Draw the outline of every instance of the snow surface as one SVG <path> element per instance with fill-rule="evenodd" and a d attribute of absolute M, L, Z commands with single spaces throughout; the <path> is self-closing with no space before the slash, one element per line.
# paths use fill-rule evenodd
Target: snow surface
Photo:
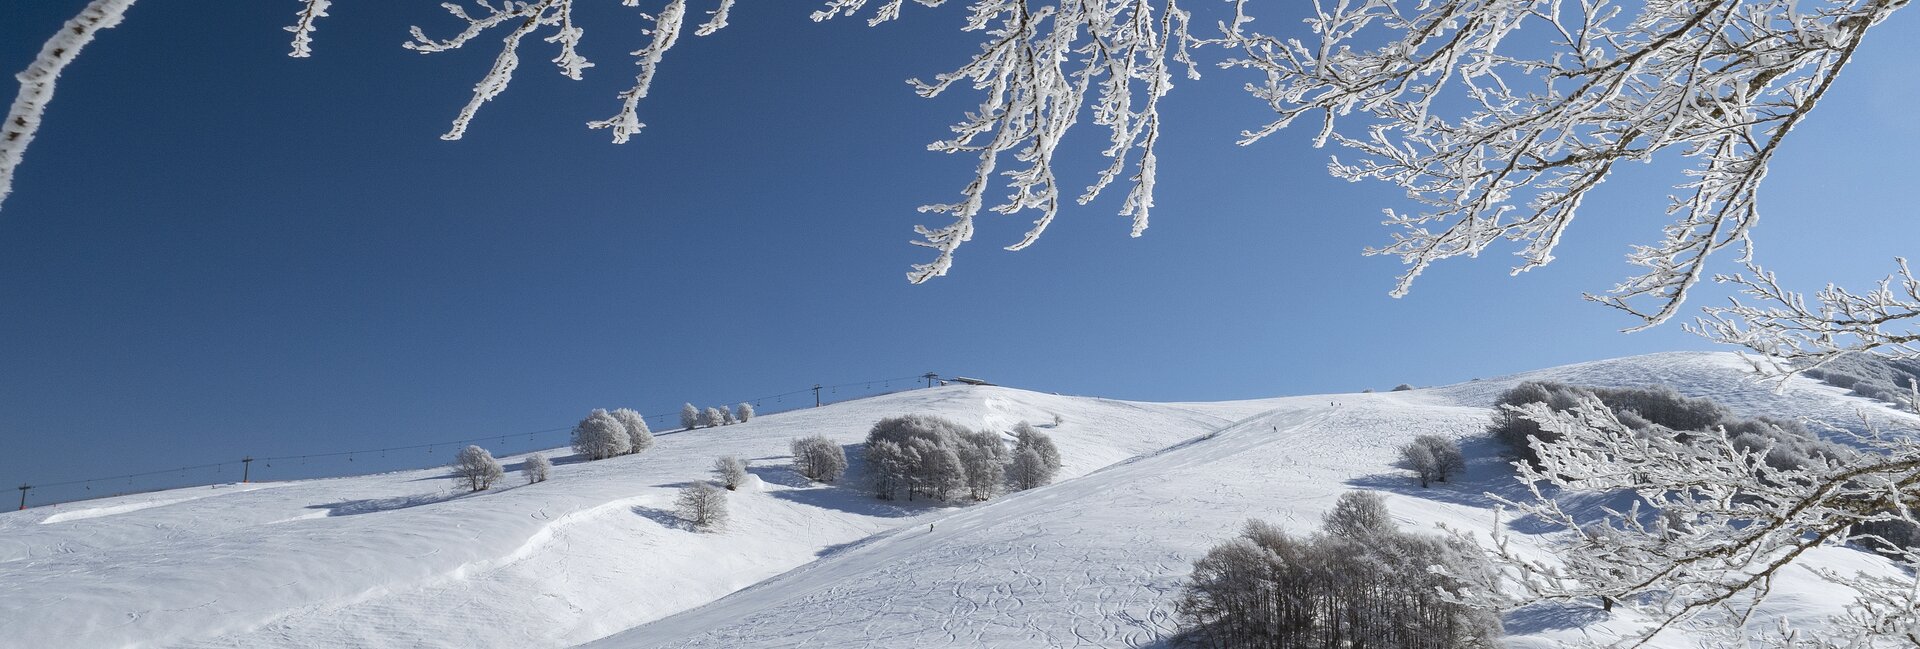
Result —
<path fill-rule="evenodd" d="M 1734 355 L 1686 353 L 1601 361 L 1426 390 L 1213 403 L 1151 404 L 967 386 L 927 389 L 763 417 L 736 426 L 661 434 L 645 454 L 594 462 L 558 461 L 551 482 L 517 487 L 519 457 L 506 458 L 509 488 L 460 494 L 443 468 L 265 485 L 225 485 L 57 505 L 0 516 L 0 647 L 828 647 L 883 646 L 1122 647 L 1160 645 L 1175 628 L 1172 604 L 1193 560 L 1255 516 L 1304 532 L 1344 490 L 1379 489 L 1405 527 L 1488 530 L 1494 518 L 1485 492 L 1514 490 L 1511 473 L 1482 434 L 1494 395 L 1529 377 L 1593 385 L 1665 384 L 1723 402 L 1742 414 L 1812 415 L 1844 422 L 1860 411 L 1910 424 L 1913 420 L 1828 386 L 1797 379 L 1781 390 L 1754 382 Z M 813 433 L 856 445 L 876 419 L 913 411 L 1004 430 L 1025 419 L 1053 435 L 1067 461 L 1059 483 L 964 508 L 877 501 L 861 490 L 858 454 L 843 486 L 810 485 L 790 470 L 787 442 Z M 714 457 L 732 454 L 747 460 L 758 483 L 730 495 L 731 523 L 721 534 L 683 530 L 669 512 L 676 488 L 707 476 Z M 1465 477 L 1424 491 L 1391 466 L 1395 448 L 1426 432 L 1462 438 L 1472 463 Z M 1509 615 L 1510 647 L 1546 647 L 1636 621 L 1604 618 L 1591 607 L 1534 608 Z M 1844 601 L 1844 591 L 1796 573 L 1766 612 L 1818 617 Z M 1862 552 L 1823 550 L 1813 561 L 1845 571 L 1890 569 Z M 1509 526 L 1522 549 L 1541 543 L 1524 519 Z M 1674 635 L 1664 646 L 1692 646 Z"/>

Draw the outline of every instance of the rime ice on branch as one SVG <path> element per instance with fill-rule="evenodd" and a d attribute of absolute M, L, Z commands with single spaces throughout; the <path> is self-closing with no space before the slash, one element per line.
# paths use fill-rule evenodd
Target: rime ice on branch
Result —
<path fill-rule="evenodd" d="M 42 47 L 40 54 L 16 78 L 21 87 L 0 129 L 0 206 L 11 191 L 13 176 L 41 123 L 47 104 L 52 100 L 59 75 L 97 35 L 99 31 L 117 26 L 135 0 L 93 0 L 75 17 L 66 22 Z"/>
<path fill-rule="evenodd" d="M 1199 78 L 1190 54 L 1189 15 L 1173 0 L 1074 1 L 1032 4 L 1023 0 L 975 0 L 965 29 L 985 34 L 981 52 L 959 68 L 936 76 L 933 81 L 909 80 L 919 95 L 932 99 L 964 81 L 983 96 L 980 105 L 952 127 L 955 136 L 929 144 L 929 150 L 978 156 L 974 174 L 958 202 L 922 205 L 919 211 L 949 215 L 954 222 L 937 228 L 915 226 L 922 239 L 913 243 L 936 250 L 933 262 L 915 265 L 907 277 L 916 284 L 947 273 L 956 249 L 974 235 L 974 219 L 985 209 L 1009 215 L 1035 209 L 1040 214 L 1024 237 L 1006 249 L 1019 250 L 1031 245 L 1049 226 L 1061 207 L 1061 189 L 1054 173 L 1055 149 L 1092 98 L 1092 122 L 1108 130 L 1108 147 L 1101 153 L 1113 161 L 1075 198 L 1081 205 L 1092 201 L 1132 165 L 1131 187 L 1119 214 L 1132 218 L 1132 234 L 1137 237 L 1147 228 L 1156 170 L 1154 150 L 1159 134 L 1159 100 L 1172 88 L 1169 60 L 1186 65 L 1188 78 Z M 860 11 L 868 0 L 831 0 L 813 19 L 823 20 Z M 1005 176 L 1011 193 L 1003 202 L 985 207 L 995 174 Z M 882 3 L 868 22 L 871 26 L 897 18 L 903 0 Z M 1000 171 L 1003 156 L 1012 158 L 1018 167 Z M 919 0 L 928 7 L 942 4 L 941 0 Z"/>
<path fill-rule="evenodd" d="M 1920 490 L 1920 446 L 1904 436 L 1869 434 L 1859 440 L 1864 451 L 1853 457 L 1810 457 L 1794 467 L 1767 461 L 1774 444 L 1744 447 L 1724 430 L 1650 433 L 1631 429 L 1595 397 L 1584 397 L 1568 411 L 1541 402 L 1507 409 L 1535 421 L 1547 434 L 1535 439 L 1540 464 L 1514 463 L 1531 492 L 1526 500 L 1493 496 L 1525 517 L 1573 532 L 1556 552 L 1557 565 L 1520 556 L 1497 538 L 1497 553 L 1531 598 L 1618 603 L 1643 612 L 1652 623 L 1623 639 L 1617 646 L 1638 646 L 1677 626 L 1739 634 L 1772 592 L 1775 579 L 1812 549 L 1852 542 L 1865 544 L 1905 569 L 1888 574 L 1841 574 L 1820 570 L 1818 576 L 1855 597 L 1845 613 L 1816 634 L 1751 630 L 1738 645 L 1813 648 L 1908 646 L 1920 641 L 1920 584 L 1911 568 L 1920 565 L 1920 549 L 1890 542 L 1873 532 L 1888 523 L 1920 524 L 1914 510 Z M 1561 508 L 1562 497 L 1619 492 L 1635 494 L 1631 508 L 1607 509 L 1597 521 Z"/>
<path fill-rule="evenodd" d="M 1636 247 L 1628 259 L 1646 270 L 1593 300 L 1634 314 L 1645 328 L 1669 319 L 1698 280 L 1711 253 L 1746 243 L 1758 214 L 1757 195 L 1770 161 L 1787 135 L 1827 92 L 1865 34 L 1908 0 L 1680 0 L 1627 4 L 1606 0 L 1489 0 L 1338 2 L 1307 20 L 1317 38 L 1306 41 L 1251 32 L 1241 0 L 1222 43 L 1241 52 L 1227 64 L 1260 72 L 1267 78 L 1250 89 L 1280 115 L 1266 126 L 1244 133 L 1244 142 L 1258 140 L 1304 116 L 1321 115 L 1318 142 L 1333 141 L 1359 154 L 1353 161 L 1334 160 L 1331 173 L 1347 180 L 1376 179 L 1393 183 L 1426 208 L 1414 214 L 1388 210 L 1386 223 L 1402 228 L 1390 244 L 1368 252 L 1398 256 L 1410 266 L 1393 293 L 1401 296 L 1431 263 L 1448 257 L 1478 254 L 1500 239 L 1524 242 L 1516 273 L 1545 265 L 1587 195 L 1611 175 L 1615 165 L 1672 150 L 1695 163 L 1667 210 L 1673 219 L 1656 245 Z M 1341 120 L 1362 122 L 1353 134 L 1335 129 Z"/>

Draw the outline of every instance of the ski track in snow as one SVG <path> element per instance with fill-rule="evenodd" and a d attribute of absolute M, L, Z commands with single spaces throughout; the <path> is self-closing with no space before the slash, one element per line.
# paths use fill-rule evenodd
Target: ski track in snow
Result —
<path fill-rule="evenodd" d="M 274 484 L 274 489 L 184 489 L 0 514 L 0 647 L 292 647 L 1146 647 L 1159 645 L 1177 628 L 1173 602 L 1193 560 L 1255 516 L 1303 533 L 1347 489 L 1380 489 L 1405 528 L 1485 530 L 1493 518 L 1486 492 L 1512 489 L 1511 473 L 1482 436 L 1493 398 L 1519 380 L 1536 378 L 1595 385 L 1665 384 L 1722 402 L 1744 415 L 1808 415 L 1857 427 L 1857 412 L 1910 429 L 1913 419 L 1827 386 L 1797 379 L 1780 392 L 1756 382 L 1732 354 L 1675 353 L 1593 362 L 1410 392 L 1313 396 L 1236 402 L 1148 404 L 966 385 L 919 390 L 757 418 L 746 424 L 661 436 L 645 454 L 595 462 L 560 462 L 548 484 L 517 486 L 517 458 L 506 458 L 509 485 L 479 494 L 455 493 L 443 468 Z M 843 485 L 809 485 L 789 470 L 788 440 L 818 433 L 854 446 L 876 419 L 920 411 L 1002 431 L 1025 419 L 1053 435 L 1067 464 L 1055 485 L 961 508 L 877 501 L 861 490 L 857 447 Z M 683 530 L 668 510 L 680 485 L 707 477 L 714 457 L 728 453 L 749 460 L 757 484 L 729 496 L 732 522 L 722 534 Z M 1465 438 L 1472 465 L 1456 482 L 1421 491 L 1390 466 L 1398 445 L 1425 432 Z M 1634 621 L 1598 621 L 1563 611 L 1529 611 L 1510 618 L 1515 649 L 1555 646 L 1560 639 Z M 1804 575 L 1770 612 L 1829 611 L 1840 597 Z M 1886 566 L 1855 551 L 1821 553 L 1827 565 L 1876 571 Z M 1524 533 L 1514 535 L 1524 551 L 1539 544 Z"/>

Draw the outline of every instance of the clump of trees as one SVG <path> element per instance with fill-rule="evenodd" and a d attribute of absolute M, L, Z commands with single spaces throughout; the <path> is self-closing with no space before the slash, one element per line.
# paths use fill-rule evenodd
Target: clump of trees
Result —
<path fill-rule="evenodd" d="M 813 482 L 831 483 L 837 481 L 843 476 L 847 467 L 847 460 L 843 447 L 822 435 L 815 435 L 810 437 L 791 440 L 790 446 L 795 470 Z"/>
<path fill-rule="evenodd" d="M 1327 647 L 1366 647 L 1370 649 L 1463 649 L 1495 647 L 1503 633 L 1496 612 L 1463 604 L 1453 596 L 1490 584 L 1493 574 L 1477 548 L 1455 538 L 1405 533 L 1392 521 L 1380 496 L 1367 492 L 1348 492 L 1324 518 L 1321 532 L 1299 538 L 1260 520 L 1250 520 L 1239 536 L 1217 545 L 1197 562 L 1176 606 L 1184 628 L 1181 637 L 1192 645 L 1224 649 L 1319 649 Z"/>
<path fill-rule="evenodd" d="M 746 482 L 748 474 L 745 463 L 736 456 L 728 455 L 716 459 L 713 470 L 722 485 L 729 491 L 735 491 Z"/>
<path fill-rule="evenodd" d="M 631 438 L 625 426 L 605 409 L 595 409 L 572 430 L 572 449 L 594 461 L 625 454 L 631 450 Z"/>
<path fill-rule="evenodd" d="M 544 454 L 536 452 L 527 458 L 523 465 L 522 474 L 527 480 L 528 484 L 543 482 L 549 479 L 552 466 L 551 462 Z"/>
<path fill-rule="evenodd" d="M 620 408 L 610 412 L 604 409 L 595 409 L 573 429 L 571 446 L 576 452 L 590 459 L 597 460 L 616 456 L 643 452 L 653 445 L 654 439 L 642 415 L 632 409 Z"/>
<path fill-rule="evenodd" d="M 683 429 L 692 429 L 698 427 L 715 427 L 748 421 L 755 415 L 749 403 L 740 403 L 736 411 L 726 406 L 713 406 L 702 409 L 690 403 L 684 403 L 680 415 L 680 423 Z"/>
<path fill-rule="evenodd" d="M 960 498 L 982 501 L 996 496 L 1003 488 L 1024 489 L 1048 483 L 1060 465 L 1059 453 L 1048 437 L 1023 421 L 1016 429 L 1016 445 L 1010 452 L 999 432 L 974 431 L 944 418 L 919 414 L 883 419 L 870 430 L 864 450 L 870 486 L 878 498 L 915 500 L 921 498 L 948 501 Z"/>
<path fill-rule="evenodd" d="M 1422 488 L 1428 487 L 1432 481 L 1445 482 L 1448 478 L 1465 470 L 1467 461 L 1455 440 L 1437 435 L 1428 434 L 1419 436 L 1400 449 L 1401 465 L 1415 474 Z"/>
<path fill-rule="evenodd" d="M 1738 417 L 1712 400 L 1682 396 L 1668 386 L 1613 388 L 1575 386 L 1549 381 L 1525 381 L 1506 392 L 1495 402 L 1496 414 L 1490 432 L 1519 457 L 1538 467 L 1540 458 L 1530 438 L 1550 442 L 1559 438 L 1556 432 L 1545 429 L 1521 410 L 1528 404 L 1542 404 L 1550 410 L 1568 412 L 1584 399 L 1594 399 L 1609 409 L 1620 422 L 1637 431 L 1675 434 L 1724 428 L 1735 433 L 1751 449 L 1771 440 L 1781 454 L 1776 460 L 1779 466 L 1803 464 L 1817 455 L 1840 451 L 1837 446 L 1822 443 L 1797 422 L 1764 417 L 1752 419 Z"/>
<path fill-rule="evenodd" d="M 710 531 L 722 528 L 728 519 L 727 491 L 705 481 L 697 481 L 681 488 L 676 499 L 675 511 L 677 515 L 695 529 L 702 531 Z"/>
<path fill-rule="evenodd" d="M 454 461 L 451 466 L 457 483 L 474 492 L 488 489 L 501 479 L 504 475 L 503 467 L 487 450 L 476 445 L 470 445 L 457 453 Z"/>

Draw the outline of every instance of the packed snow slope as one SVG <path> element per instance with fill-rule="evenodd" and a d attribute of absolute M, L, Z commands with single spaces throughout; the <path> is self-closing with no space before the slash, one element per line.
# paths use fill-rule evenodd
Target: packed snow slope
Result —
<path fill-rule="evenodd" d="M 1405 528 L 1489 529 L 1494 517 L 1485 491 L 1512 491 L 1512 474 L 1483 435 L 1493 397 L 1524 378 L 1613 386 L 1659 383 L 1718 400 L 1741 413 L 1853 420 L 1859 410 L 1884 419 L 1902 416 L 1837 389 L 1798 379 L 1777 393 L 1730 354 L 1685 353 L 1601 361 L 1427 390 L 1202 404 L 1149 404 L 962 386 L 920 390 L 764 417 L 740 425 L 662 434 L 645 454 L 595 462 L 560 462 L 550 483 L 517 487 L 517 458 L 507 459 L 510 488 L 459 495 L 443 470 L 184 490 L 59 505 L 0 516 L 0 647 L 831 647 L 1123 647 L 1161 644 L 1177 627 L 1172 604 L 1193 560 L 1254 516 L 1306 532 L 1339 494 L 1352 489 L 1382 490 Z M 863 489 L 857 445 L 875 420 L 904 413 L 928 413 L 1002 431 L 1025 419 L 1043 427 L 1058 443 L 1067 464 L 1057 484 L 966 507 L 875 501 Z M 715 456 L 749 459 L 756 483 L 729 497 L 733 522 L 720 534 L 683 530 L 668 511 L 677 487 L 707 476 Z M 1425 491 L 1391 467 L 1394 448 L 1425 432 L 1458 437 L 1473 460 L 1466 477 Z M 1542 646 L 1636 622 L 1573 606 L 1522 611 L 1507 618 L 1513 647 Z M 811 485 L 791 472 L 787 441 L 817 433 L 849 445 L 850 473 L 839 486 Z M 1780 586 L 1772 612 L 1817 616 L 1837 605 L 1831 589 L 1797 573 Z M 1831 549 L 1814 559 L 1844 571 L 1888 569 L 1857 551 Z M 1539 548 L 1543 534 L 1518 520 L 1509 529 L 1522 547 Z"/>
<path fill-rule="evenodd" d="M 193 488 L 57 505 L 0 515 L 0 646 L 39 649 L 63 647 L 566 647 L 582 643 L 714 600 L 889 529 L 923 526 L 946 511 L 929 505 L 876 502 L 851 480 L 840 486 L 810 485 L 790 470 L 788 440 L 821 433 L 844 444 L 858 444 L 876 419 L 908 413 L 932 413 L 972 426 L 1006 430 L 1023 419 L 1047 428 L 1064 455 L 1063 480 L 1200 435 L 1273 407 L 1272 403 L 1151 404 L 1049 395 L 1002 388 L 954 386 L 912 391 L 763 417 L 727 427 L 658 433 L 655 446 L 643 454 L 578 463 L 562 448 L 550 482 L 522 486 L 518 458 L 502 458 L 509 472 L 504 488 L 461 494 L 444 468 L 332 479 Z M 683 530 L 670 512 L 677 488 L 708 477 L 716 456 L 745 458 L 758 481 L 730 498 L 732 522 L 722 534 Z M 857 453 L 849 452 L 854 479 L 861 474 Z"/>
<path fill-rule="evenodd" d="M 1857 419 L 1856 409 L 1895 419 L 1903 416 L 1825 385 L 1796 380 L 1780 392 L 1753 381 L 1744 363 L 1731 354 L 1661 354 L 1577 365 L 1429 390 L 1284 399 L 1272 410 L 1195 440 L 1082 477 L 948 514 L 934 526 L 897 528 L 874 539 L 698 609 L 663 619 L 589 645 L 597 649 L 671 647 L 1133 647 L 1162 645 L 1176 631 L 1175 600 L 1192 561 L 1254 517 L 1308 532 L 1342 492 L 1354 489 L 1382 490 L 1403 528 L 1490 530 L 1495 519 L 1488 490 L 1518 497 L 1511 472 L 1484 435 L 1493 398 L 1522 379 L 1542 379 L 1601 386 L 1666 384 L 1696 396 L 1710 396 L 1744 414 Z M 1558 647 L 1577 638 L 1606 639 L 1643 620 L 1607 618 L 1594 606 L 1537 607 L 1508 615 L 1509 647 Z M 1425 490 L 1391 466 L 1398 446 L 1429 432 L 1459 438 L 1473 460 L 1465 477 Z M 1765 615 L 1820 619 L 1851 597 L 1801 570 L 1784 576 Z M 1886 564 L 1859 551 L 1822 550 L 1808 563 L 1841 570 L 1890 570 Z M 1544 531 L 1517 520 L 1507 532 L 1538 558 Z M 1653 646 L 1695 647 L 1698 639 L 1675 633 Z"/>

